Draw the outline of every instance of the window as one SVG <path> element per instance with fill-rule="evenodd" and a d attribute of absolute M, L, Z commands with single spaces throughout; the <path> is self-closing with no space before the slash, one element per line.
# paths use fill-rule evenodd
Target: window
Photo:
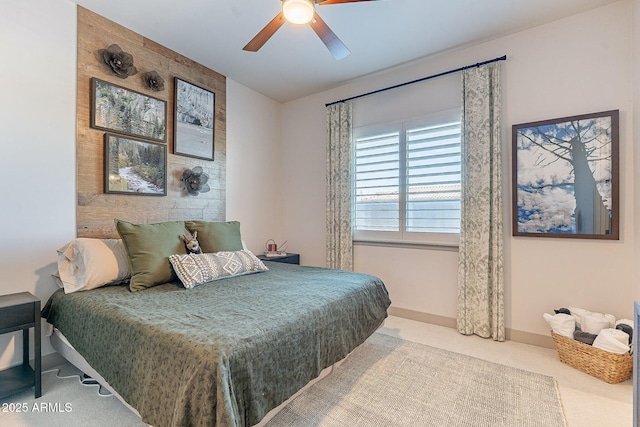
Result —
<path fill-rule="evenodd" d="M 354 196 L 355 240 L 453 245 L 458 243 L 460 226 L 461 146 L 459 110 L 428 116 L 417 121 L 394 123 L 372 127 L 354 129 L 355 163 Z"/>

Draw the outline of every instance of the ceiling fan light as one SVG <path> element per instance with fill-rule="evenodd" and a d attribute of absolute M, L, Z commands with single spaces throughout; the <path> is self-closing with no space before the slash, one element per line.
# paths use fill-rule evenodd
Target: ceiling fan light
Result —
<path fill-rule="evenodd" d="M 283 0 L 282 9 L 285 19 L 294 24 L 305 24 L 311 21 L 315 12 L 314 4 L 312 0 Z"/>

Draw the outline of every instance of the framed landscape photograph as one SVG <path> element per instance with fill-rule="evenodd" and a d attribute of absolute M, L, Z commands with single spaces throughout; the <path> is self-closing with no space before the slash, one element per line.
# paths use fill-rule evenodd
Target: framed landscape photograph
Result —
<path fill-rule="evenodd" d="M 105 193 L 163 196 L 167 194 L 166 188 L 167 154 L 167 145 L 146 141 L 124 136 L 106 133 L 104 137 L 104 181 Z"/>
<path fill-rule="evenodd" d="M 174 125 L 174 154 L 209 160 L 214 160 L 214 132 L 215 110 L 215 93 L 176 77 L 175 82 Z"/>
<path fill-rule="evenodd" d="M 105 130 L 162 142 L 166 142 L 166 128 L 167 106 L 165 101 L 95 78 L 91 78 L 91 128 Z"/>
<path fill-rule="evenodd" d="M 586 238 L 619 240 L 619 110 L 603 112 L 514 125 L 512 129 L 512 196 L 513 202 L 512 224 L 513 236 Z"/>

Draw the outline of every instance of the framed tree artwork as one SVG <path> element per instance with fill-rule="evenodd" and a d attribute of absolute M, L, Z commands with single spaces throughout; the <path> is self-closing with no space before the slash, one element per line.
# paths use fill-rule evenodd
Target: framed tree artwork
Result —
<path fill-rule="evenodd" d="M 156 143 L 125 136 L 106 133 L 104 137 L 104 181 L 105 193 L 113 193 L 138 195 L 166 196 L 167 180 L 166 174 L 167 168 L 167 144 Z"/>
<path fill-rule="evenodd" d="M 105 130 L 162 142 L 166 142 L 166 130 L 167 102 L 96 78 L 91 78 L 91 127 L 96 129 Z"/>
<path fill-rule="evenodd" d="M 619 240 L 619 110 L 602 112 L 514 125 L 512 129 L 512 197 L 513 201 L 512 230 L 515 236 L 606 239 Z"/>
<path fill-rule="evenodd" d="M 214 133 L 215 111 L 215 93 L 176 77 L 175 82 L 174 125 L 174 154 L 214 161 Z"/>

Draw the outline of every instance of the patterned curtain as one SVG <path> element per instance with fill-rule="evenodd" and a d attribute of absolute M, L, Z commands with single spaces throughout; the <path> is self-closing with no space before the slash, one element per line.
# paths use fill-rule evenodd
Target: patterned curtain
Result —
<path fill-rule="evenodd" d="M 500 70 L 498 62 L 488 65 L 465 70 L 462 77 L 462 156 L 461 225 L 459 254 L 457 322 L 459 331 L 463 334 L 474 334 L 499 341 L 505 341 L 504 311 L 503 238 L 501 181 L 500 100 Z"/>
<path fill-rule="evenodd" d="M 353 270 L 352 214 L 352 105 L 348 103 L 338 103 L 327 107 L 326 121 L 327 131 L 327 149 L 326 172 L 327 187 L 326 196 L 326 225 L 327 237 L 326 242 L 327 267 L 346 270 Z"/>

